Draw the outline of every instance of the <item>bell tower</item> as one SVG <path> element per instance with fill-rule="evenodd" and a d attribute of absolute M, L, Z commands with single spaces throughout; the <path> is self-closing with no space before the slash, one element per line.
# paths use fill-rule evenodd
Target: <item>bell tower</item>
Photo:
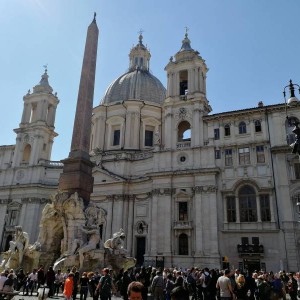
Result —
<path fill-rule="evenodd" d="M 23 97 L 24 105 L 21 122 L 18 129 L 13 129 L 17 135 L 16 142 L 16 146 L 12 166 L 14 167 L 24 165 L 34 165 L 38 164 L 39 160 L 50 160 L 50 159 L 54 137 L 58 134 L 53 130 L 55 129 L 54 125 L 57 106 L 59 102 L 57 95 L 52 93 L 54 89 L 49 85 L 48 78 L 47 69 L 46 69 L 40 81 L 33 89 L 32 94 L 30 91 Z"/>
<path fill-rule="evenodd" d="M 165 69 L 167 73 L 167 96 L 164 104 L 165 118 L 165 130 L 164 134 L 165 140 L 165 149 L 178 149 L 203 146 L 205 137 L 203 127 L 202 117 L 210 112 L 211 108 L 206 97 L 206 74 L 208 71 L 205 61 L 199 54 L 199 52 L 192 49 L 190 40 L 186 29 L 185 37 L 184 37 L 181 48 L 170 60 Z"/>

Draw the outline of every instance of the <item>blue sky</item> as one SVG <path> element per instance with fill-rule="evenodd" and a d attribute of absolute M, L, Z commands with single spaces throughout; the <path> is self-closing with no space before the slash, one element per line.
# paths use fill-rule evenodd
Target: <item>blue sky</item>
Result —
<path fill-rule="evenodd" d="M 128 54 L 132 45 L 138 43 L 138 30 L 143 29 L 144 40 L 151 52 L 150 70 L 166 87 L 166 77 L 164 69 L 170 57 L 180 49 L 186 25 L 189 29 L 189 36 L 192 46 L 206 61 L 209 71 L 207 75 L 207 96 L 215 113 L 257 106 L 258 101 L 263 101 L 266 105 L 284 102 L 281 92 L 290 79 L 300 85 L 300 69 L 299 56 L 300 52 L 299 25 L 300 0 L 161 0 L 125 0 L 0 0 L 0 34 L 1 38 L 0 75 L 1 106 L 0 115 L 0 145 L 14 144 L 16 136 L 12 129 L 19 127 L 23 108 L 23 97 L 29 89 L 38 83 L 43 72 L 43 65 L 48 64 L 49 81 L 60 100 L 56 117 L 56 131 L 59 135 L 54 142 L 52 160 L 58 160 L 66 158 L 69 152 L 87 27 L 92 22 L 94 10 L 97 14 L 97 23 L 100 30 L 94 101 L 94 106 L 98 105 L 108 85 L 128 68 Z"/>

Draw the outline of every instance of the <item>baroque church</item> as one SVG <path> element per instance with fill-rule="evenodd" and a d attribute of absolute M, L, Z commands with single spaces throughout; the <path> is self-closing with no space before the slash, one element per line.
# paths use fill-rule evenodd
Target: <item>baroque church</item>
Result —
<path fill-rule="evenodd" d="M 216 268 L 228 267 L 251 271 L 260 269 L 269 271 L 283 269 L 295 271 L 300 269 L 300 229 L 296 203 L 300 201 L 300 164 L 297 155 L 292 154 L 289 146 L 294 140 L 292 121 L 300 119 L 300 105 L 289 111 L 290 120 L 286 119 L 285 104 L 264 105 L 261 101 L 257 107 L 214 114 L 206 95 L 206 83 L 208 67 L 198 51 L 192 48 L 187 32 L 178 51 L 166 63 L 167 88 L 149 70 L 150 52 L 144 44 L 142 34 L 129 54 L 129 69 L 110 85 L 100 103 L 93 109 L 90 151 L 90 158 L 93 163 L 94 184 L 91 199 L 107 212 L 106 222 L 101 230 L 102 242 L 108 239 L 122 227 L 126 234 L 126 248 L 129 255 L 135 257 L 138 265 L 145 265 L 187 268 L 193 266 Z M 43 208 L 57 189 L 60 175 L 63 170 L 63 162 L 51 161 L 51 151 L 55 136 L 55 116 L 59 101 L 48 81 L 47 69 L 38 84 L 23 97 L 24 105 L 19 128 L 15 129 L 17 144 L 0 146 L 0 251 L 7 250 L 16 225 L 21 225 L 24 231 L 29 233 L 31 244 L 38 239 L 39 224 Z"/>

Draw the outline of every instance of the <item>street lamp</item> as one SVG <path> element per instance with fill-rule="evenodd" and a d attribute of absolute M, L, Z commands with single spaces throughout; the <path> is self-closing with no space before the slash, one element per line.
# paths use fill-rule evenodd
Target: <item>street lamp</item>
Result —
<path fill-rule="evenodd" d="M 292 131 L 295 135 L 295 142 L 289 146 L 293 147 L 292 153 L 297 154 L 298 154 L 300 158 L 300 134 L 299 121 L 296 121 L 296 119 L 290 119 L 287 113 L 287 108 L 289 107 L 293 107 L 297 106 L 300 101 L 295 95 L 295 87 L 299 88 L 298 89 L 299 95 L 300 93 L 300 86 L 297 84 L 293 84 L 291 79 L 288 85 L 284 87 L 283 96 L 284 94 L 285 106 L 286 118 L 294 127 Z M 286 89 L 290 89 L 290 97 L 287 101 L 286 99 Z"/>

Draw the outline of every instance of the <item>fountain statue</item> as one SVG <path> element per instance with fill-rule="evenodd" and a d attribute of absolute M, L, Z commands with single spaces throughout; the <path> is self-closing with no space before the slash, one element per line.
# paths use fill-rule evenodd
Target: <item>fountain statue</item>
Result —
<path fill-rule="evenodd" d="M 124 230 L 121 228 L 118 232 L 114 233 L 112 238 L 107 240 L 104 244 L 104 248 L 106 249 L 106 261 L 117 274 L 122 268 L 125 271 L 135 266 L 136 262 L 136 259 L 131 257 L 127 257 L 127 251 L 124 247 L 124 243 L 126 235 L 125 234 Z"/>
<path fill-rule="evenodd" d="M 112 238 L 107 240 L 104 244 L 105 251 L 101 244 L 101 228 L 106 220 L 106 211 L 90 201 L 86 208 L 83 201 L 76 192 L 73 195 L 66 192 L 58 192 L 51 197 L 51 203 L 46 204 L 42 212 L 39 235 L 37 241 L 32 245 L 29 244 L 29 238 L 27 233 L 23 231 L 21 226 L 16 226 L 14 240 L 10 242 L 10 246 L 9 250 L 3 253 L 3 260 L 0 266 L 0 270 L 8 268 L 18 269 L 20 267 L 27 270 L 35 268 L 42 264 L 47 268 L 52 264 L 55 270 L 59 268 L 64 270 L 76 266 L 79 270 L 84 271 L 98 270 L 106 266 L 110 266 L 116 273 L 121 269 L 126 270 L 134 266 L 136 262 L 134 258 L 127 257 L 127 251 L 124 247 L 125 233 L 123 229 L 118 232 L 114 233 Z"/>

